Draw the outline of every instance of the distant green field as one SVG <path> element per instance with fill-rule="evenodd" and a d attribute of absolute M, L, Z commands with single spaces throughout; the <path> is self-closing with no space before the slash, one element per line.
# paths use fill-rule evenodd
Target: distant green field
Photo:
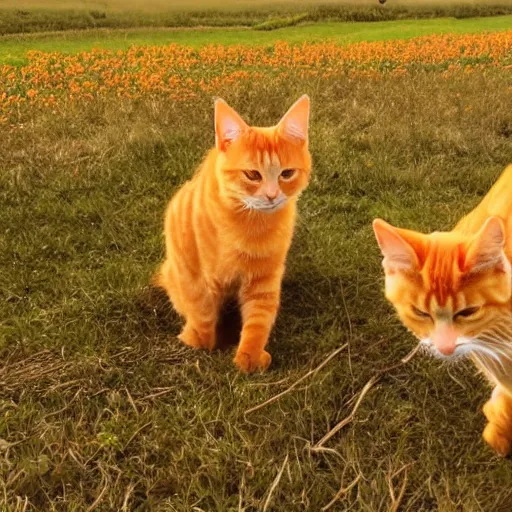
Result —
<path fill-rule="evenodd" d="M 512 25 L 512 15 L 496 17 L 463 19 L 445 18 L 422 20 L 406 20 L 383 22 L 358 22 L 352 23 L 330 22 L 291 27 L 270 31 L 255 31 L 247 28 L 170 29 L 92 30 L 0 37 L 0 63 L 20 65 L 27 61 L 28 50 L 53 51 L 72 53 L 99 48 L 115 50 L 127 48 L 132 45 L 161 45 L 176 43 L 198 47 L 208 44 L 251 44 L 269 45 L 281 40 L 293 43 L 323 41 L 329 40 L 342 44 L 361 41 L 387 40 L 408 38 L 437 33 L 473 33 L 483 31 L 496 31 L 509 29 Z"/>
<path fill-rule="evenodd" d="M 391 0 L 382 5 L 376 0 L 279 0 L 275 2 L 268 0 L 227 0 L 221 3 L 210 0 L 189 1 L 181 0 L 166 1 L 120 0 L 84 1 L 72 0 L 0 0 L 0 35 L 21 34 L 73 30 L 106 29 L 221 27 L 249 27 L 258 30 L 273 30 L 305 23 L 346 22 L 372 22 L 414 19 L 454 18 L 459 19 L 512 15 L 512 6 L 511 0 Z"/>

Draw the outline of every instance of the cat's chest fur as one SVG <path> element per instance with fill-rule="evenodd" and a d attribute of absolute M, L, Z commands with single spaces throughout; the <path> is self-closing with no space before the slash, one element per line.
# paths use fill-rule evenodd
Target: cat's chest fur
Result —
<path fill-rule="evenodd" d="M 283 224 L 277 224 L 272 228 L 259 233 L 247 227 L 236 234 L 231 228 L 228 236 L 219 232 L 217 247 L 217 254 L 214 260 L 210 260 L 213 264 L 209 269 L 205 269 L 204 277 L 211 282 L 214 287 L 225 289 L 228 295 L 239 288 L 242 283 L 261 276 L 280 272 L 284 264 L 288 250 L 291 244 L 293 233 L 293 225 Z"/>

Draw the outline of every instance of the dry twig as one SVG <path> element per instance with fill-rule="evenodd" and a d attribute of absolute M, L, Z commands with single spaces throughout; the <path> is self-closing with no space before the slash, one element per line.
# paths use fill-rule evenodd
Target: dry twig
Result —
<path fill-rule="evenodd" d="M 331 360 L 348 346 L 348 344 L 344 344 L 343 346 L 339 348 L 334 351 L 318 365 L 318 366 L 301 377 L 286 389 L 282 392 L 272 397 L 264 402 L 245 411 L 245 415 L 256 411 L 278 400 L 298 386 L 299 384 L 312 375 L 316 373 L 326 365 Z"/>
<path fill-rule="evenodd" d="M 107 491 L 109 487 L 108 476 L 100 465 L 98 465 L 99 468 L 102 474 L 102 480 L 101 482 L 103 485 L 101 490 L 97 497 L 91 505 L 87 508 L 86 512 L 90 512 L 96 509 L 96 508 L 102 500 Z"/>
<path fill-rule="evenodd" d="M 419 343 L 413 350 L 398 363 L 379 371 L 375 375 L 370 378 L 358 395 L 357 401 L 352 409 L 351 413 L 339 422 L 310 449 L 314 451 L 321 447 L 340 430 L 352 421 L 363 399 L 368 392 L 382 376 L 408 363 L 412 358 L 420 349 Z"/>
<path fill-rule="evenodd" d="M 125 450 L 127 447 L 135 438 L 141 431 L 147 427 L 152 424 L 152 422 L 148 422 L 135 431 L 124 446 L 123 450 Z"/>
<path fill-rule="evenodd" d="M 324 506 L 321 510 L 323 512 L 327 511 L 330 508 L 344 495 L 350 491 L 354 486 L 358 484 L 363 475 L 360 472 L 355 479 L 347 486 L 340 489 L 328 504 Z"/>
<path fill-rule="evenodd" d="M 6 364 L 0 365 L 0 389 L 12 391 L 24 387 L 29 382 L 37 382 L 41 381 L 46 377 L 60 378 L 71 364 L 65 362 L 60 358 L 56 357 L 53 353 L 48 350 L 44 350 L 34 354 L 23 360 Z"/>
<path fill-rule="evenodd" d="M 127 387 L 125 385 L 125 388 L 124 388 L 128 398 L 128 402 L 129 401 L 137 416 L 139 416 L 139 412 L 129 391 Z"/>
<path fill-rule="evenodd" d="M 163 390 L 137 399 L 137 401 L 143 401 L 147 400 L 151 398 L 154 398 L 167 394 L 172 391 L 176 389 L 172 387 L 170 387 L 168 388 Z"/>
<path fill-rule="evenodd" d="M 280 469 L 273 482 L 270 488 L 266 499 L 263 507 L 262 512 L 266 512 L 268 507 L 270 504 L 272 496 L 280 481 L 286 465 L 288 461 L 289 455 L 287 454 Z"/>
<path fill-rule="evenodd" d="M 408 480 L 408 474 L 407 470 L 410 464 L 404 466 L 399 470 L 393 474 L 388 476 L 387 479 L 389 490 L 390 495 L 392 503 L 389 509 L 390 512 L 397 512 L 398 509 L 403 499 L 405 492 Z M 393 478 L 405 471 L 405 475 L 402 483 L 398 497 L 396 497 L 393 485 Z"/>
<path fill-rule="evenodd" d="M 245 471 L 243 471 L 242 474 L 241 482 L 239 490 L 239 495 L 238 512 L 242 512 L 246 509 L 243 506 L 243 494 L 245 487 Z"/>
<path fill-rule="evenodd" d="M 126 512 L 129 510 L 128 507 L 128 503 L 132 493 L 135 487 L 135 483 L 130 483 L 127 488 L 124 498 L 122 508 L 121 507 L 122 512 Z"/>

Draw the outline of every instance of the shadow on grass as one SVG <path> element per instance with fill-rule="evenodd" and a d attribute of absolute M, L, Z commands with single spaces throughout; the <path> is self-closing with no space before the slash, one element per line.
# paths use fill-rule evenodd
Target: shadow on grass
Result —
<path fill-rule="evenodd" d="M 304 321 L 308 318 L 317 318 L 318 309 L 322 304 L 342 302 L 342 288 L 333 284 L 333 280 L 324 275 L 313 272 L 299 273 L 285 279 L 282 285 L 282 300 L 273 334 L 286 339 L 285 333 L 304 328 Z M 149 286 L 142 290 L 134 303 L 142 332 L 148 336 L 167 337 L 170 343 L 180 343 L 177 336 L 180 331 L 183 321 L 174 310 L 165 292 L 160 288 Z M 239 342 L 242 328 L 242 322 L 239 304 L 236 298 L 231 298 L 224 302 L 216 329 L 216 335 L 217 341 L 216 352 L 227 352 L 236 348 Z M 272 367 L 279 370 L 294 368 L 298 364 L 287 357 L 279 358 Z M 281 350 L 286 354 L 286 347 L 281 345 Z M 279 351 L 274 349 L 275 355 L 279 355 Z"/>

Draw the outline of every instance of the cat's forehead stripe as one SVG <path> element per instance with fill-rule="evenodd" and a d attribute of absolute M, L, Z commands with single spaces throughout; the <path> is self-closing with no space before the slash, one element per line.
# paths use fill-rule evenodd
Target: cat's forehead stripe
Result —
<path fill-rule="evenodd" d="M 447 251 L 445 247 L 438 243 L 431 243 L 429 249 L 428 256 L 425 265 L 427 272 L 429 291 L 429 295 L 434 296 L 440 306 L 444 307 L 450 298 L 454 306 L 456 301 L 455 297 L 459 289 L 459 280 L 460 276 L 458 270 L 454 265 L 457 261 L 451 253 Z"/>
<path fill-rule="evenodd" d="M 264 169 L 280 168 L 280 161 L 279 156 L 274 152 L 264 151 L 261 153 L 260 160 Z"/>

